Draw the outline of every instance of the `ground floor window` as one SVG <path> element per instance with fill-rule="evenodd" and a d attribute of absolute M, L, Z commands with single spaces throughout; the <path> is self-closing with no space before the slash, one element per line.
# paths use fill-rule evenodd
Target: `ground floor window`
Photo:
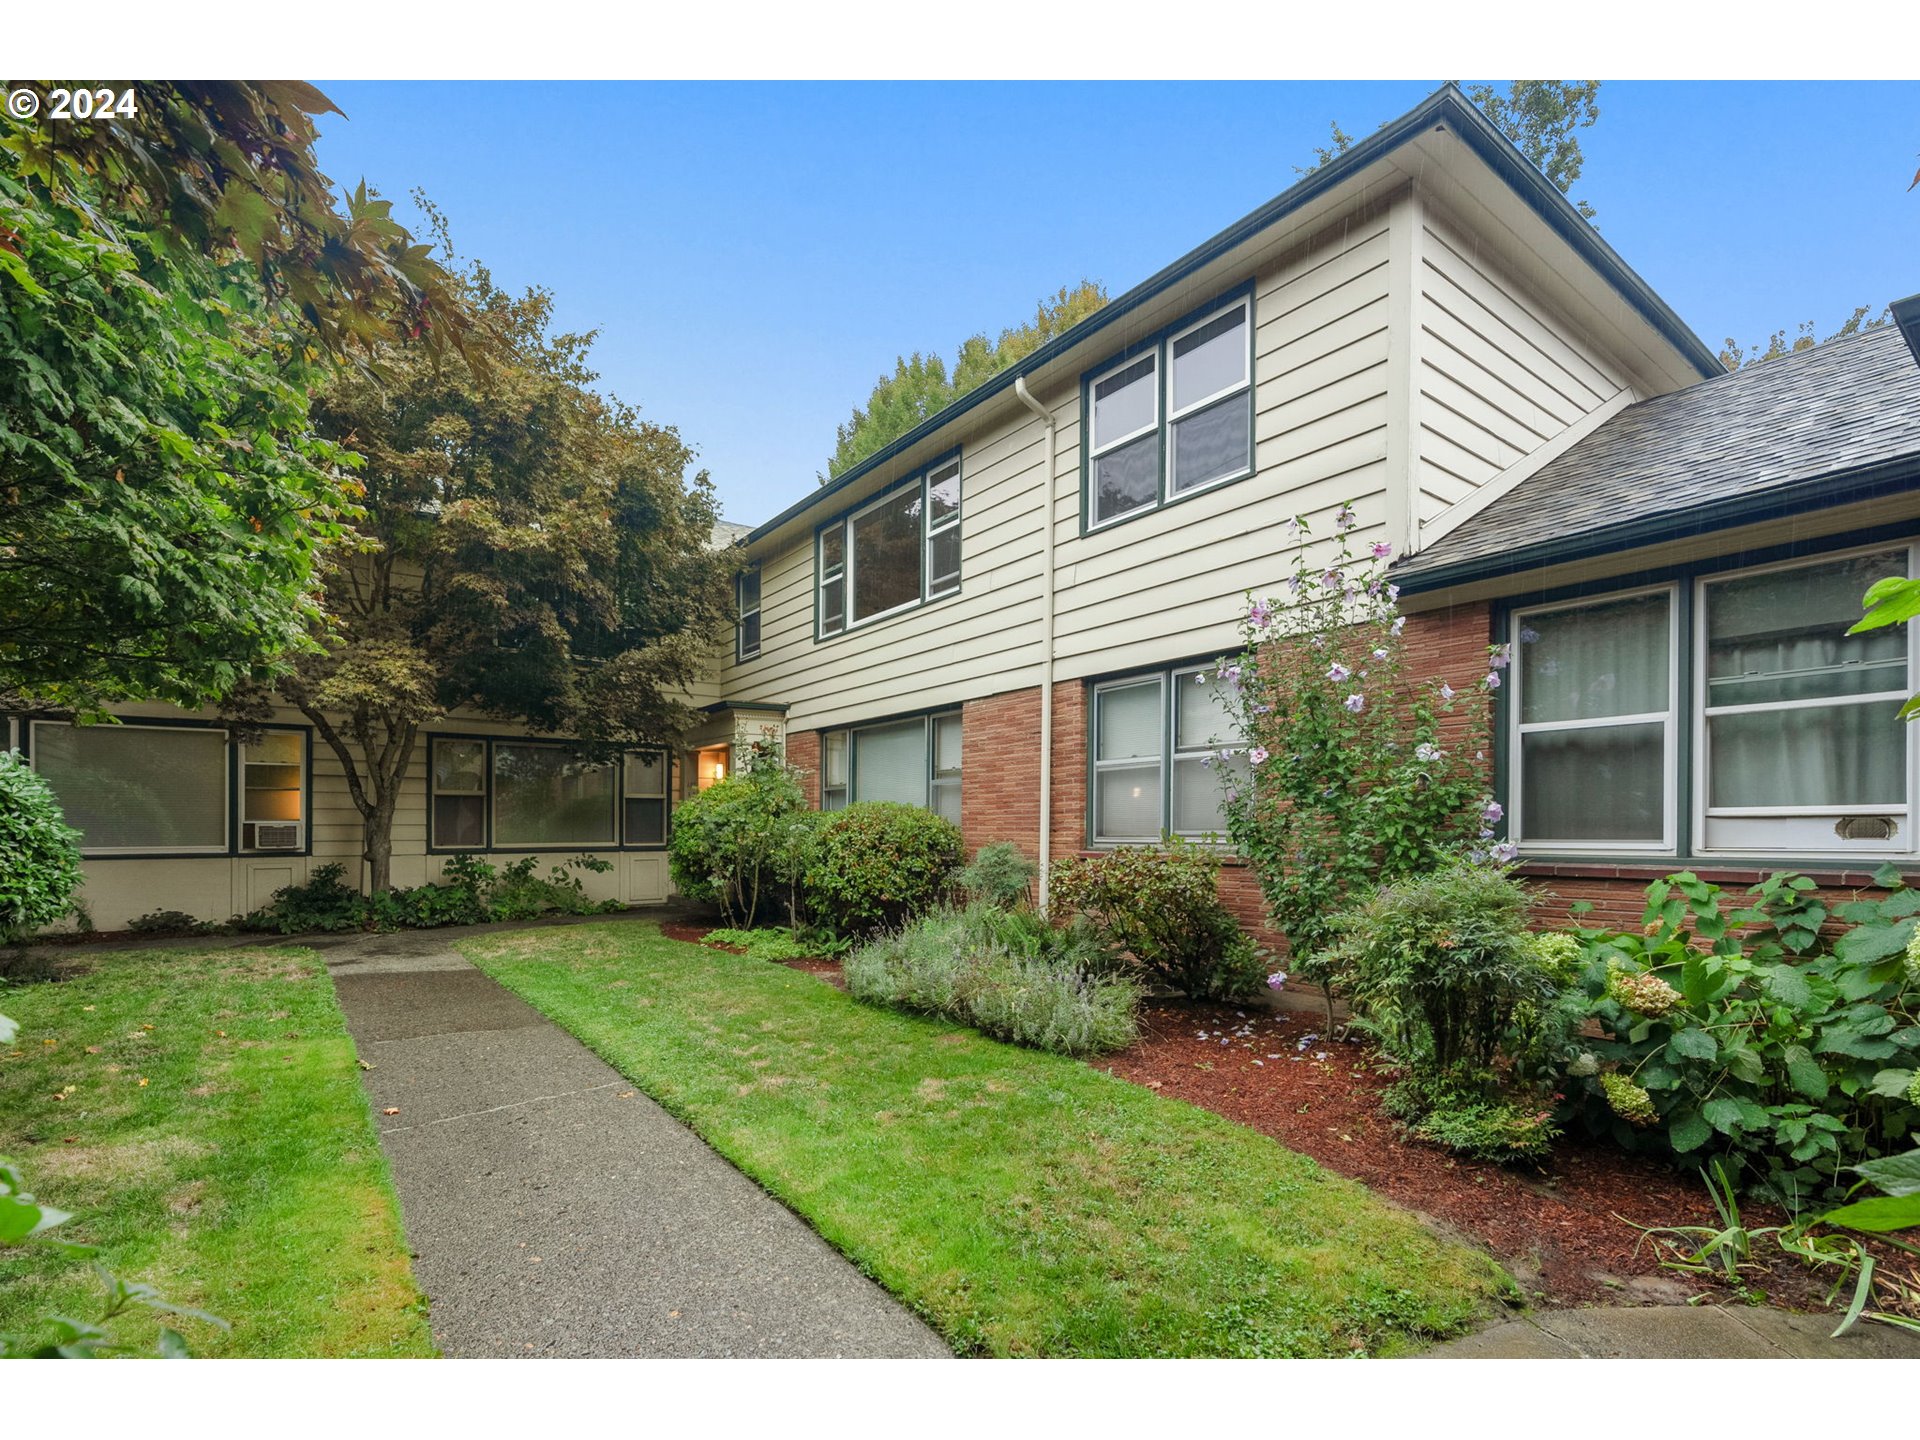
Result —
<path fill-rule="evenodd" d="M 52 787 L 70 824 L 81 832 L 84 853 L 227 853 L 228 847 L 229 790 L 228 734 L 220 729 L 106 723 L 86 726 L 38 721 L 31 724 L 31 762 Z"/>
<path fill-rule="evenodd" d="M 668 785 L 669 759 L 664 751 L 633 751 L 616 761 L 589 761 L 567 742 L 436 736 L 430 741 L 430 846 L 435 850 L 586 849 L 664 845 L 669 814 Z"/>
<path fill-rule="evenodd" d="M 894 801 L 925 807 L 959 825 L 961 820 L 962 721 L 958 711 L 829 732 L 822 736 L 822 809 L 837 811 L 852 801 Z"/>
<path fill-rule="evenodd" d="M 1866 590 L 1879 579 L 1912 574 L 1911 546 L 1904 542 L 1735 570 L 1680 575 L 1661 587 L 1515 611 L 1509 750 L 1512 835 L 1526 849 L 1675 852 L 1686 830 L 1694 851 L 1812 856 L 1860 852 L 1913 853 L 1913 731 L 1896 717 L 1910 690 L 1912 638 L 1904 626 L 1848 636 Z"/>
<path fill-rule="evenodd" d="M 1091 716 L 1092 806 L 1091 838 L 1095 844 L 1156 844 L 1170 834 L 1195 839 L 1220 838 L 1226 833 L 1225 802 L 1227 788 L 1249 771 L 1241 735 L 1212 663 L 1178 667 L 1100 682 L 1093 687 Z"/>

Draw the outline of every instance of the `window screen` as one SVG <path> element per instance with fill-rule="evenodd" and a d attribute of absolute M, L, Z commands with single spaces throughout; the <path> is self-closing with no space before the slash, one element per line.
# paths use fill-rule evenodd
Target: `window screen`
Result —
<path fill-rule="evenodd" d="M 107 724 L 83 727 L 42 722 L 32 725 L 33 765 L 52 785 L 69 824 L 80 831 L 87 851 L 224 851 L 227 847 L 227 737 L 224 731 Z"/>

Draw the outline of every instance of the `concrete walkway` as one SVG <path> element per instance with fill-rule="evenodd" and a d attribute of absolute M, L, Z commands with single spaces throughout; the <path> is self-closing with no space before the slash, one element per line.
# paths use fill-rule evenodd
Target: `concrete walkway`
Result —
<path fill-rule="evenodd" d="M 573 1038 L 454 952 L 443 934 L 400 933 L 320 943 L 356 1044 L 400 1200 L 417 1279 L 430 1298 L 434 1338 L 450 1356 L 947 1357 L 941 1339 L 758 1187 Z"/>
<path fill-rule="evenodd" d="M 1841 1338 L 1829 1338 L 1840 1316 L 1796 1314 L 1764 1307 L 1662 1306 L 1634 1308 L 1597 1308 L 1540 1312 L 1495 1326 L 1423 1353 L 1422 1359 L 1622 1359 L 1784 1358 L 1844 1359 L 1920 1358 L 1920 1336 L 1866 1321 Z"/>

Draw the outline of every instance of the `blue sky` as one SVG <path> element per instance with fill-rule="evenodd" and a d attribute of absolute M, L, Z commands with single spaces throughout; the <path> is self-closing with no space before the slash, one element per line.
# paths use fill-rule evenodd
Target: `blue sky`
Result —
<path fill-rule="evenodd" d="M 416 218 L 406 193 L 420 185 L 449 215 L 458 249 L 489 264 L 502 285 L 551 287 L 563 326 L 602 332 L 595 352 L 605 387 L 682 432 L 712 474 L 728 519 L 760 521 L 808 491 L 832 448 L 835 428 L 902 351 L 953 351 L 964 336 L 1024 319 L 1039 296 L 1086 276 L 1119 293 L 1292 183 L 1335 118 L 1357 137 L 1414 105 L 1439 82 L 828 84 L 527 84 L 320 82 L 350 118 L 324 124 L 320 158 L 337 183 L 366 178 Z M 1920 160 L 1920 84 L 1607 82 L 1598 123 L 1581 135 L 1587 170 L 1573 192 L 1596 205 L 1602 234 L 1710 345 L 1752 342 L 1811 318 L 1824 336 L 1855 307 L 1920 291 L 1920 193 L 1904 190 Z"/>

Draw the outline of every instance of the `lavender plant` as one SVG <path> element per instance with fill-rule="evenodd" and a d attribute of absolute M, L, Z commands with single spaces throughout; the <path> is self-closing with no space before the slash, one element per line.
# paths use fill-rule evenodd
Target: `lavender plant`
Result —
<path fill-rule="evenodd" d="M 1388 543 L 1356 546 L 1354 510 L 1344 505 L 1336 515 L 1331 556 L 1300 516 L 1289 522 L 1297 548 L 1284 596 L 1248 599 L 1241 654 L 1214 672 L 1247 745 L 1244 768 L 1229 751 L 1226 802 L 1229 834 L 1258 877 L 1273 923 L 1287 937 L 1293 971 L 1328 988 L 1338 983 L 1331 954 L 1335 916 L 1382 884 L 1428 871 L 1464 853 L 1477 861 L 1505 864 L 1515 851 L 1495 836 L 1502 811 L 1486 788 L 1487 695 L 1498 688 L 1508 660 L 1503 646 L 1489 648 L 1489 669 L 1470 694 L 1409 674 L 1397 587 L 1387 581 Z"/>

